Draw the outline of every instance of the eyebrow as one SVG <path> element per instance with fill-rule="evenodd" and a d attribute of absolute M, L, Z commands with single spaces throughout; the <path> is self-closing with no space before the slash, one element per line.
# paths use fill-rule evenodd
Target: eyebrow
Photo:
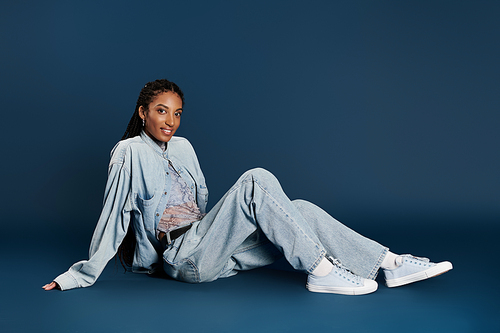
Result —
<path fill-rule="evenodd" d="M 169 107 L 163 104 L 157 104 L 156 107 L 161 106 L 162 106 L 167 109 L 171 109 Z M 175 111 L 183 111 L 183 109 L 181 108 L 179 108 Z"/>

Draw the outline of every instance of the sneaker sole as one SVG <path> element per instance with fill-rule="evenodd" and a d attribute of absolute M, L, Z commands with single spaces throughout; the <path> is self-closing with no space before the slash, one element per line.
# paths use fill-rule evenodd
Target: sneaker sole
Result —
<path fill-rule="evenodd" d="M 434 266 L 424 271 L 419 272 L 406 276 L 399 278 L 388 280 L 386 282 L 387 287 L 396 287 L 404 285 L 423 280 L 437 276 L 447 272 L 453 268 L 451 262 L 446 261 L 438 263 Z"/>
<path fill-rule="evenodd" d="M 307 282 L 306 287 L 310 292 L 326 293 L 330 293 L 346 295 L 362 295 L 371 293 L 377 291 L 378 285 L 374 280 L 372 285 L 371 283 L 362 287 L 353 288 L 345 287 L 334 287 L 322 286 L 312 285 Z M 373 280 L 368 280 L 371 281 Z"/>

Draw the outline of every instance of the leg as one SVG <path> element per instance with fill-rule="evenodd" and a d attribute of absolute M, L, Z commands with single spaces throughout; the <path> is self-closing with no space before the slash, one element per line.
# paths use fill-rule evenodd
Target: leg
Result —
<path fill-rule="evenodd" d="M 452 269 L 452 264 L 448 261 L 437 263 L 432 263 L 426 258 L 420 258 L 409 255 L 399 256 L 390 252 L 377 243 L 358 234 L 333 218 L 321 209 L 313 204 L 302 200 L 297 200 L 293 202 L 301 212 L 316 233 L 328 254 L 339 260 L 355 274 L 368 279 L 375 279 L 379 267 L 383 268 L 387 286 L 395 287 L 415 282 L 439 275 Z M 373 261 L 377 263 L 370 270 L 370 265 Z"/>
<path fill-rule="evenodd" d="M 294 200 L 293 202 L 304 217 L 307 217 L 307 222 L 326 250 L 327 254 L 341 261 L 341 263 L 355 274 L 368 279 L 375 279 L 379 268 L 387 252 L 387 248 L 357 233 L 344 225 L 317 206 L 309 202 L 302 200 Z"/>
<path fill-rule="evenodd" d="M 254 169 L 245 173 L 208 214 L 184 235 L 176 240 L 164 253 L 165 269 L 167 273 L 175 278 L 189 282 L 197 282 L 210 281 L 235 274 L 237 269 L 247 269 L 270 264 L 280 256 L 279 252 L 283 253 L 290 264 L 297 270 L 312 272 L 324 257 L 326 250 L 313 228 L 319 228 L 329 222 L 308 223 L 304 217 L 305 213 L 309 214 L 313 210 L 320 210 L 315 206 L 293 204 L 284 193 L 275 177 L 264 169 Z M 371 247 L 375 243 L 359 236 L 355 242 L 364 249 L 363 256 L 373 250 L 376 254 L 370 253 L 369 259 L 356 261 L 354 254 L 346 254 L 344 258 L 352 258 L 351 262 L 357 262 L 360 270 L 365 270 L 368 277 L 379 263 L 385 249 L 379 245 Z M 329 216 L 328 222 L 334 220 L 337 227 L 342 225 Z M 329 249 L 336 247 L 333 241 L 328 244 Z M 331 226 L 328 232 L 335 232 L 336 226 Z M 343 235 L 351 237 L 342 226 Z M 361 268 L 365 262 L 369 262 L 366 269 Z M 297 206 L 304 207 L 302 214 Z M 314 215 L 327 214 L 321 211 Z M 351 246 L 351 250 L 356 250 L 357 246 Z M 365 242 L 371 245 L 362 246 Z"/>
<path fill-rule="evenodd" d="M 297 209 L 283 192 L 275 176 L 262 169 L 253 169 L 243 174 L 235 184 L 203 219 L 195 224 L 184 236 L 177 239 L 164 253 L 165 269 L 170 276 L 189 282 L 202 282 L 236 274 L 236 269 L 248 269 L 266 265 L 273 262 L 283 254 L 295 269 L 306 271 L 312 271 L 323 257 L 325 250 Z"/>

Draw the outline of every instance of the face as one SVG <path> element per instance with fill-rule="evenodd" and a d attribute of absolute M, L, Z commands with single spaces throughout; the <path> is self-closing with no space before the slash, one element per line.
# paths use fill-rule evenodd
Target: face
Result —
<path fill-rule="evenodd" d="M 144 129 L 146 134 L 159 141 L 168 142 L 172 137 L 180 125 L 180 120 L 182 112 L 182 100 L 178 95 L 172 92 L 166 92 L 158 95 L 149 105 L 147 110 L 141 106 L 139 109 L 139 115 L 145 122 Z"/>

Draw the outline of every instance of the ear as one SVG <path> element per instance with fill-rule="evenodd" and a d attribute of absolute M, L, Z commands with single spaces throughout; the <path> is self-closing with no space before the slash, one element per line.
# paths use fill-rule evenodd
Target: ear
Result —
<path fill-rule="evenodd" d="M 145 120 L 146 114 L 145 116 L 145 111 L 146 111 L 143 106 L 140 106 L 138 110 L 138 113 L 141 119 L 144 120 Z"/>

